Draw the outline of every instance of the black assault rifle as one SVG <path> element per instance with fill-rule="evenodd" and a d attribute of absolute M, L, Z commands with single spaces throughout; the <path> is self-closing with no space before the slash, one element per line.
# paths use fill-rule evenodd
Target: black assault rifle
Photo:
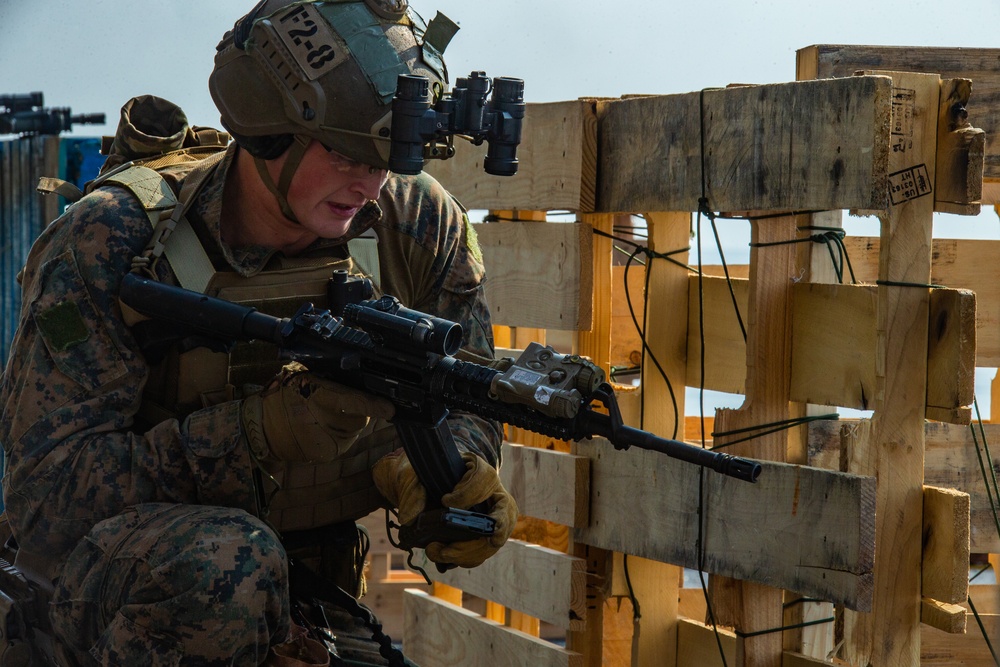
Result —
<path fill-rule="evenodd" d="M 370 301 L 370 284 L 339 271 L 330 280 L 330 311 L 304 304 L 292 318 L 278 318 L 244 306 L 129 274 L 124 277 L 120 293 L 121 301 L 138 312 L 224 341 L 261 340 L 277 344 L 281 360 L 299 361 L 312 371 L 343 384 L 390 400 L 395 406 L 394 424 L 414 470 L 427 491 L 430 510 L 411 525 L 400 528 L 399 539 L 405 549 L 435 541 L 452 542 L 492 534 L 492 519 L 477 512 L 465 512 L 441 507 L 440 498 L 455 487 L 466 471 L 446 420 L 450 409 L 460 410 L 560 439 L 575 440 L 603 435 L 619 450 L 633 446 L 657 452 L 753 483 L 761 471 L 760 463 L 657 436 L 623 424 L 612 387 L 604 381 L 603 371 L 578 355 L 563 355 L 533 342 L 518 359 L 498 369 L 454 358 L 463 336 L 460 324 L 402 307 L 393 296 Z M 595 402 L 605 407 L 609 414 L 595 411 Z"/>

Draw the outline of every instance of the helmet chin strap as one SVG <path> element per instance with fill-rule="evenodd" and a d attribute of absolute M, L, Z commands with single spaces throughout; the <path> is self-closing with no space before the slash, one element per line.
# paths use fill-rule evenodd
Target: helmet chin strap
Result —
<path fill-rule="evenodd" d="M 287 152 L 277 185 L 273 180 L 267 167 L 267 161 L 258 157 L 254 157 L 254 162 L 262 182 L 275 198 L 284 216 L 295 224 L 301 224 L 292 211 L 287 199 L 287 194 L 294 174 L 301 163 L 305 152 L 311 141 L 307 136 L 295 135 L 292 143 Z"/>

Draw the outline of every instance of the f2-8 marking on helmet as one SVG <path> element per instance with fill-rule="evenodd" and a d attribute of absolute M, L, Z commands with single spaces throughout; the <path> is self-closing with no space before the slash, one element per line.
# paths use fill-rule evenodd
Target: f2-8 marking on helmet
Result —
<path fill-rule="evenodd" d="M 348 56 L 345 50 L 337 47 L 340 43 L 313 4 L 294 6 L 277 20 L 274 28 L 295 61 L 308 79 L 314 80 L 346 60 Z"/>

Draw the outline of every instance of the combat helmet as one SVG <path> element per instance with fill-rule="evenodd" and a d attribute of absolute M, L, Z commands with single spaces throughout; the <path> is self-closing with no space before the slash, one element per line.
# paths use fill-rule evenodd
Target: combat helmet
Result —
<path fill-rule="evenodd" d="M 404 0 L 336 0 L 332 1 L 262 0 L 221 39 L 208 85 L 224 126 L 243 147 L 260 160 L 280 156 L 293 142 L 293 137 L 309 137 L 356 161 L 383 169 L 388 167 L 391 107 L 399 74 L 413 74 L 428 77 L 432 93 L 440 97 L 447 85 L 447 71 L 441 54 L 459 27 L 440 12 L 428 25 Z"/>

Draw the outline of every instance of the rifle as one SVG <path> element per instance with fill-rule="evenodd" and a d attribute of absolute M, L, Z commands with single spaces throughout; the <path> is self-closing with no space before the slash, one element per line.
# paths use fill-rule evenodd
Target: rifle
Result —
<path fill-rule="evenodd" d="M 469 512 L 441 507 L 441 497 L 456 487 L 466 470 L 446 421 L 450 410 L 460 410 L 559 439 L 574 440 L 603 435 L 619 451 L 633 446 L 657 452 L 753 483 L 761 472 L 760 463 L 658 436 L 623 424 L 612 386 L 604 381 L 604 371 L 577 355 L 565 355 L 533 342 L 516 361 L 508 358 L 500 369 L 456 359 L 462 338 L 462 325 L 403 307 L 392 295 L 371 301 L 371 283 L 336 270 L 329 284 L 331 310 L 321 310 L 306 302 L 292 318 L 278 318 L 238 304 L 130 274 L 125 275 L 120 292 L 121 301 L 141 314 L 223 340 L 265 340 L 278 345 L 280 359 L 300 362 L 312 371 L 347 386 L 389 399 L 395 406 L 394 425 L 415 472 L 427 491 L 429 509 L 411 525 L 400 527 L 399 540 L 404 549 L 439 541 L 452 542 L 493 534 L 492 519 L 475 510 Z M 598 404 L 607 410 L 607 414 L 597 411 Z"/>
<path fill-rule="evenodd" d="M 19 134 L 23 136 L 50 135 L 57 135 L 65 131 L 70 131 L 74 123 L 81 124 L 105 124 L 105 115 L 101 113 L 73 115 L 69 107 L 43 108 L 43 95 L 40 91 L 26 94 L 0 95 L 0 135 L 9 134 Z"/>

